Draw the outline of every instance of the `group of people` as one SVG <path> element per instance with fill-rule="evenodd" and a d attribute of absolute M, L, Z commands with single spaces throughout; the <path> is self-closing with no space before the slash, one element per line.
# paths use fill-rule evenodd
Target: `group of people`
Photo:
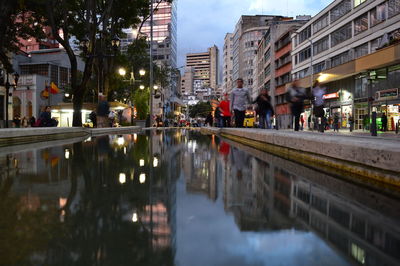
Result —
<path fill-rule="evenodd" d="M 51 108 L 50 106 L 46 106 L 40 114 L 38 118 L 37 119 L 33 116 L 29 118 L 25 117 L 21 118 L 17 115 L 14 117 L 13 122 L 14 127 L 19 128 L 24 127 L 22 128 L 33 127 L 57 127 L 58 123 L 59 122 L 55 119 L 51 117 Z"/>

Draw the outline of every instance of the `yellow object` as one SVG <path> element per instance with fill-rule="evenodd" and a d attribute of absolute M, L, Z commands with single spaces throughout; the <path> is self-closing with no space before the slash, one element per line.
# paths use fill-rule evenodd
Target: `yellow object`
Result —
<path fill-rule="evenodd" d="M 255 120 L 254 113 L 253 111 L 246 111 L 245 115 L 244 124 L 243 126 L 246 127 L 254 127 Z"/>

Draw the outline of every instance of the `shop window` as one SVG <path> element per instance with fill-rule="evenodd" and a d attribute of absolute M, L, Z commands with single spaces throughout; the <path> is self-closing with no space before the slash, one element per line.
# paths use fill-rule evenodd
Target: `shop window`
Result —
<path fill-rule="evenodd" d="M 388 3 L 388 17 L 390 18 L 398 14 L 400 14 L 400 0 L 389 0 Z"/>
<path fill-rule="evenodd" d="M 386 8 L 386 3 L 379 5 L 375 8 L 370 11 L 370 16 L 371 26 L 374 26 L 386 20 L 387 19 Z"/>
<path fill-rule="evenodd" d="M 367 13 L 361 16 L 356 19 L 355 18 L 354 25 L 354 34 L 356 35 L 367 30 L 368 28 L 368 15 Z"/>

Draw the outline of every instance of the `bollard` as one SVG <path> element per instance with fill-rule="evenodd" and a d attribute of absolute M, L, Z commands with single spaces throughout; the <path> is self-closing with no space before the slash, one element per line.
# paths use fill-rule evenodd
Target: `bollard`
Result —
<path fill-rule="evenodd" d="M 371 136 L 377 136 L 377 126 L 376 122 L 377 114 L 374 110 L 372 113 L 372 117 L 371 132 Z"/>

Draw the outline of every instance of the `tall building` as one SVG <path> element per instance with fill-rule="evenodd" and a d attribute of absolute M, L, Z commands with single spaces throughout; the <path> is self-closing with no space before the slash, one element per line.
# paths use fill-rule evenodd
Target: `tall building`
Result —
<path fill-rule="evenodd" d="M 317 78 L 326 86 L 327 90 L 325 97 L 325 111 L 327 116 L 333 116 L 336 112 L 340 117 L 341 127 L 349 127 L 348 120 L 351 114 L 355 120 L 355 129 L 362 129 L 364 118 L 371 115 L 372 110 L 376 110 L 379 118 L 385 112 L 388 117 L 388 130 L 394 130 L 394 124 L 400 117 L 399 105 L 400 101 L 399 93 L 400 75 L 400 2 L 393 0 L 386 1 L 382 0 L 335 0 L 292 35 L 293 42 L 292 60 L 293 64 L 292 77 L 300 80 L 300 84 L 304 87 L 311 88 L 311 82 Z M 310 115 L 310 107 L 303 113 L 306 117 Z M 380 118 L 377 125 L 380 126 Z"/>
<path fill-rule="evenodd" d="M 186 67 L 194 67 L 194 85 L 216 89 L 218 85 L 218 62 L 219 52 L 218 47 L 214 45 L 213 47 L 208 48 L 208 52 L 198 53 L 191 53 L 186 55 Z"/>
<path fill-rule="evenodd" d="M 223 92 L 230 92 L 232 88 L 232 84 L 233 54 L 233 34 L 228 32 L 225 36 L 224 42 L 223 55 L 223 75 L 222 88 Z"/>
<path fill-rule="evenodd" d="M 269 27 L 267 22 L 275 20 L 284 19 L 282 16 L 260 15 L 254 16 L 241 16 L 235 27 L 235 30 L 233 34 L 233 44 L 232 61 L 233 65 L 232 70 L 232 80 L 234 81 L 239 78 L 243 78 L 245 87 L 249 89 L 251 95 L 256 95 L 257 91 L 254 85 L 256 67 L 255 56 L 257 52 L 259 42 L 262 38 Z M 232 88 L 236 86 L 235 82 L 232 83 Z"/>
<path fill-rule="evenodd" d="M 184 74 L 181 80 L 181 94 L 184 95 L 189 95 L 193 93 L 193 89 L 194 73 L 194 67 L 186 67 L 185 70 Z"/>
<path fill-rule="evenodd" d="M 177 65 L 177 1 L 172 1 L 172 3 L 166 0 L 162 0 L 159 4 L 155 3 L 153 5 L 154 10 L 153 27 L 153 42 L 151 46 L 153 53 L 153 62 L 160 67 L 166 67 L 172 69 L 176 69 Z M 169 86 L 165 88 L 160 88 L 161 97 L 153 99 L 153 108 L 154 114 L 162 116 L 171 112 L 177 111 L 182 103 L 179 99 L 179 79 L 177 75 L 172 74 L 169 78 Z M 137 34 L 145 35 L 148 41 L 150 42 L 150 34 L 151 30 L 150 19 L 148 19 L 143 25 L 138 34 L 137 29 L 126 29 L 127 38 L 121 40 L 121 47 L 122 51 L 126 50 L 128 45 L 131 44 Z"/>
<path fill-rule="evenodd" d="M 264 88 L 268 90 L 271 97 L 271 102 L 274 107 L 278 103 L 279 105 L 275 107 L 279 125 L 280 128 L 287 128 L 291 123 L 291 117 L 287 102 L 285 106 L 282 105 L 286 91 L 285 85 L 290 81 L 292 65 L 291 62 L 291 33 L 295 30 L 299 28 L 309 20 L 312 16 L 301 16 L 294 20 L 291 18 L 285 18 L 281 20 L 272 21 L 268 23 L 269 28 L 259 43 L 257 52 L 256 61 L 257 68 L 255 74 L 256 78 L 254 82 L 253 98 L 255 98 L 259 91 Z"/>

